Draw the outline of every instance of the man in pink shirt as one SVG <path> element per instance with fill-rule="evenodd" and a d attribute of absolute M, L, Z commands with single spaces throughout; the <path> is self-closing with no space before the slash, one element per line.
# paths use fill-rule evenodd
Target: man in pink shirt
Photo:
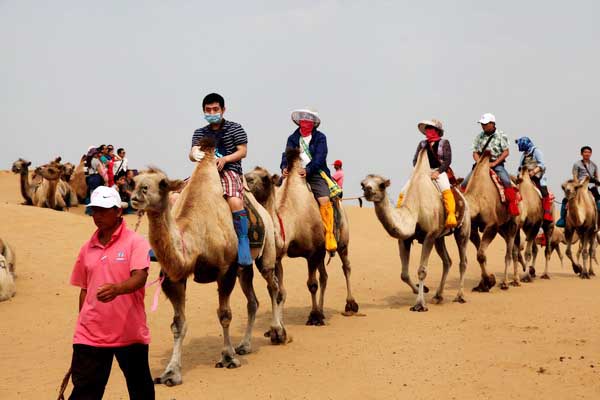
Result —
<path fill-rule="evenodd" d="M 127 228 L 122 216 L 120 196 L 115 189 L 100 185 L 92 194 L 88 206 L 91 210 L 94 222 L 98 229 L 81 248 L 70 279 L 71 284 L 81 288 L 79 298 L 79 313 L 73 341 L 72 374 L 74 389 L 69 399 L 101 399 L 110 374 L 113 359 L 115 355 L 126 379 L 130 399 L 154 399 L 154 387 L 148 364 L 148 347 L 150 338 L 144 306 L 144 287 L 148 275 L 150 246 L 144 238 Z"/>
<path fill-rule="evenodd" d="M 342 168 L 342 161 L 340 160 L 335 160 L 333 164 L 335 171 L 332 175 L 332 177 L 336 182 L 341 189 L 343 189 L 344 176 L 344 172 Z"/>

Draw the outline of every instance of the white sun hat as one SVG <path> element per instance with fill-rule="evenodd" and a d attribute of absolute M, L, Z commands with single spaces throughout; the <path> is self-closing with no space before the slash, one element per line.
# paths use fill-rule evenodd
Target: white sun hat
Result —
<path fill-rule="evenodd" d="M 92 192 L 91 196 L 91 200 L 87 207 L 92 207 L 109 208 L 116 207 L 121 208 L 122 202 L 119 193 L 113 188 L 105 186 L 99 186 Z"/>
<path fill-rule="evenodd" d="M 306 108 L 304 109 L 299 109 L 292 111 L 291 118 L 296 125 L 299 125 L 299 120 L 309 120 L 314 122 L 315 128 L 319 126 L 321 121 L 319 115 L 317 111 Z"/>
<path fill-rule="evenodd" d="M 482 124 L 486 124 L 492 122 L 496 123 L 496 119 L 494 115 L 490 113 L 486 113 L 484 114 L 483 114 L 478 122 L 478 123 Z"/>

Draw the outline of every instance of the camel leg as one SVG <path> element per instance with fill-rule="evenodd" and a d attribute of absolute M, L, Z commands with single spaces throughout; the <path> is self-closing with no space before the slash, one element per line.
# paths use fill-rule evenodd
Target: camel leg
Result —
<path fill-rule="evenodd" d="M 590 276 L 594 276 L 596 275 L 593 269 L 593 262 L 595 262 L 597 266 L 598 265 L 598 261 L 596 257 L 596 251 L 598 243 L 597 237 L 598 236 L 594 235 L 591 240 L 590 247 L 590 259 L 589 268 L 588 272 Z"/>
<path fill-rule="evenodd" d="M 235 356 L 235 351 L 232 345 L 229 330 L 230 325 L 232 318 L 232 314 L 230 304 L 230 296 L 235 285 L 238 265 L 236 264 L 231 265 L 224 275 L 217 280 L 218 288 L 219 306 L 217 313 L 223 332 L 224 345 L 221 354 L 221 360 L 215 364 L 215 368 L 236 368 L 242 365 L 240 362 Z"/>
<path fill-rule="evenodd" d="M 465 274 L 467 266 L 467 245 L 468 247 L 470 224 L 465 223 L 463 228 L 459 231 L 455 231 L 454 235 L 456 243 L 458 248 L 459 258 L 459 273 L 460 271 L 459 287 L 457 295 L 453 301 L 460 303 L 466 303 L 464 296 L 464 288 Z"/>
<path fill-rule="evenodd" d="M 582 270 L 580 276 L 583 279 L 589 279 L 588 267 L 588 263 L 591 263 L 592 250 L 591 247 L 591 241 L 592 237 L 587 231 L 582 235 L 581 239 L 582 263 Z"/>
<path fill-rule="evenodd" d="M 348 247 L 344 246 L 342 249 L 338 249 L 338 253 L 342 262 L 342 267 L 344 274 L 346 282 L 347 294 L 345 309 L 345 315 L 350 315 L 359 311 L 359 306 L 355 300 L 352 294 L 350 278 L 351 274 L 351 268 L 350 261 L 348 255 Z"/>
<path fill-rule="evenodd" d="M 499 285 L 502 290 L 508 290 L 508 270 L 513 259 L 513 251 L 515 235 L 517 234 L 517 225 L 509 221 L 502 229 L 500 233 L 504 239 L 506 244 L 505 261 L 505 265 L 503 281 Z M 516 266 L 514 266 L 513 284 L 518 285 L 519 283 L 519 278 Z"/>
<path fill-rule="evenodd" d="M 435 295 L 432 300 L 435 304 L 439 304 L 443 302 L 443 293 L 448 273 L 450 269 L 452 263 L 446 247 L 444 237 L 436 239 L 434 243 L 436 251 L 440 257 L 442 261 L 443 269 L 441 280 L 438 288 Z"/>
<path fill-rule="evenodd" d="M 238 271 L 238 276 L 241 288 L 247 300 L 247 324 L 244 336 L 239 345 L 235 348 L 235 352 L 240 355 L 250 354 L 252 350 L 251 345 L 252 332 L 259 304 L 253 285 L 253 276 L 254 278 L 253 266 L 241 267 Z"/>
<path fill-rule="evenodd" d="M 174 339 L 174 344 L 171 358 L 166 368 L 160 377 L 155 378 L 154 382 L 158 384 L 164 384 L 168 386 L 178 385 L 182 383 L 181 366 L 182 344 L 187 331 L 187 324 L 185 314 L 185 306 L 186 280 L 174 282 L 165 276 L 162 285 L 162 289 L 165 294 L 173 306 L 174 314 L 173 321 L 171 325 L 171 329 Z M 164 273 L 161 270 L 161 275 Z"/>
<path fill-rule="evenodd" d="M 488 292 L 495 285 L 496 281 L 494 274 L 488 274 L 487 269 L 487 261 L 486 252 L 487 248 L 497 234 L 497 228 L 494 226 L 487 226 L 484 230 L 480 241 L 479 236 L 475 229 L 472 230 L 470 237 L 473 243 L 478 243 L 477 250 L 477 259 L 480 265 L 482 278 L 479 284 L 472 290 L 479 292 Z"/>
<path fill-rule="evenodd" d="M 574 231 L 569 229 L 565 229 L 565 239 L 567 243 L 567 247 L 565 253 L 568 259 L 571 261 L 573 270 L 576 274 L 580 274 L 582 270 L 582 268 L 580 264 L 576 262 L 573 258 L 572 247 L 572 242 Z"/>
<path fill-rule="evenodd" d="M 313 256 L 308 259 L 308 275 L 307 286 L 311 295 L 312 308 L 307 321 L 305 325 L 312 325 L 319 326 L 324 325 L 324 316 L 320 309 L 317 303 L 317 293 L 319 284 L 318 283 L 316 275 L 317 270 L 322 262 L 324 261 L 324 254 L 320 261 L 318 256 Z"/>
<path fill-rule="evenodd" d="M 415 286 L 410 277 L 409 270 L 410 249 L 412 242 L 409 240 L 400 240 L 398 241 L 400 257 L 402 266 L 401 278 L 403 282 L 410 286 L 414 294 L 417 294 L 419 289 Z"/>
<path fill-rule="evenodd" d="M 256 263 L 263 277 L 267 283 L 267 287 L 271 301 L 272 309 L 272 317 L 270 330 L 265 333 L 265 337 L 269 337 L 272 344 L 285 344 L 287 341 L 287 335 L 282 320 L 283 313 L 280 306 L 281 302 L 280 288 L 279 281 L 276 275 L 276 271 L 277 267 L 273 268 L 263 268 L 262 263 L 262 258 L 258 258 Z M 276 261 L 281 266 L 280 261 Z"/>
<path fill-rule="evenodd" d="M 318 305 L 320 313 L 324 316 L 324 301 L 328 278 L 328 274 L 326 270 L 325 264 L 323 259 L 318 265 L 319 279 L 319 301 Z"/>
<path fill-rule="evenodd" d="M 552 249 L 555 250 L 559 257 L 561 265 L 561 268 L 564 268 L 564 257 L 560 248 L 560 245 L 558 244 L 555 245 L 554 244 Z"/>
<path fill-rule="evenodd" d="M 518 265 L 519 261 L 522 257 L 521 253 L 520 236 L 519 234 L 515 236 L 515 240 L 513 243 L 511 254 L 511 260 L 513 264 L 514 271 L 513 272 L 513 276 L 518 275 Z M 520 286 L 519 280 L 513 280 L 510 284 L 514 286 Z"/>
<path fill-rule="evenodd" d="M 552 223 L 546 224 L 545 222 L 542 226 L 546 240 L 546 246 L 544 254 L 545 256 L 545 265 L 544 272 L 540 278 L 543 279 L 550 279 L 548 271 L 549 264 L 552 252 L 552 247 L 550 243 L 554 228 L 554 226 Z M 562 264 L 562 259 L 561 262 Z"/>
<path fill-rule="evenodd" d="M 428 311 L 424 295 L 425 291 L 424 290 L 425 285 L 424 284 L 427 274 L 427 268 L 428 260 L 434 244 L 434 238 L 430 237 L 426 237 L 423 242 L 420 263 L 418 270 L 418 277 L 419 281 L 417 298 L 416 303 L 410 310 L 412 311 L 423 312 Z"/>

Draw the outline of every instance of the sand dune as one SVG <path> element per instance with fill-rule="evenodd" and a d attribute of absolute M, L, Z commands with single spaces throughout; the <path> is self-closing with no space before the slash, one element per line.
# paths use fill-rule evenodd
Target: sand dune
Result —
<path fill-rule="evenodd" d="M 214 369 L 222 343 L 217 315 L 216 285 L 189 284 L 187 311 L 189 326 L 183 353 L 183 385 L 172 388 L 157 386 L 157 399 L 304 399 L 396 399 L 599 399 L 600 391 L 600 278 L 582 282 L 566 266 L 563 271 L 557 258 L 552 258 L 550 281 L 537 281 L 504 292 L 495 287 L 488 295 L 469 292 L 479 279 L 479 268 L 470 245 L 466 304 L 452 303 L 458 280 L 457 262 L 450 273 L 443 305 L 430 304 L 428 313 L 409 312 L 415 297 L 400 279 L 400 265 L 395 241 L 386 235 L 372 209 L 349 208 L 353 291 L 365 317 L 344 317 L 345 285 L 338 258 L 330 263 L 326 303 L 327 326 L 309 327 L 303 325 L 309 312 L 306 266 L 299 260 L 285 260 L 285 282 L 289 292 L 285 317 L 292 344 L 272 347 L 262 334 L 269 326 L 269 303 L 265 283 L 258 274 L 254 281 L 261 304 L 254 335 L 254 353 L 241 357 L 242 367 L 235 370 Z M 0 304 L 0 399 L 31 399 L 54 398 L 71 357 L 71 340 L 77 312 L 78 289 L 69 286 L 68 279 L 78 249 L 94 230 L 93 220 L 84 216 L 82 206 L 66 213 L 20 205 L 17 175 L 0 171 L 0 235 L 13 245 L 17 253 L 17 296 Z M 162 294 L 157 312 L 147 314 L 151 331 L 150 364 L 154 376 L 161 374 L 171 353 L 172 338 L 169 327 L 173 309 Z M 235 342 L 241 338 L 245 319 L 245 300 L 238 285 L 232 297 L 233 315 L 232 331 Z M 115 363 L 106 394 L 107 399 L 128 399 L 122 374 Z M 497 275 L 503 271 L 503 244 L 498 238 L 489 249 L 490 267 Z M 436 288 L 442 270 L 438 256 L 432 256 L 427 281 L 429 288 Z M 456 245 L 449 240 L 450 255 L 456 260 Z M 151 278 L 158 276 L 159 264 L 152 263 Z M 139 232 L 147 234 L 147 220 L 143 221 Z M 133 227 L 136 218 L 128 215 L 127 222 Z M 154 288 L 147 290 L 148 307 Z"/>

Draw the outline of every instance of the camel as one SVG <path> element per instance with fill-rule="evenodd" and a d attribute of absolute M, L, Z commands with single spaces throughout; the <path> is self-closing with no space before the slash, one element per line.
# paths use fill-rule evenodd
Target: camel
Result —
<path fill-rule="evenodd" d="M 75 191 L 71 186 L 70 181 L 71 175 L 74 173 L 75 167 L 72 163 L 66 162 L 68 163 L 61 164 L 61 157 L 57 157 L 56 159 L 52 161 L 46 165 L 52 164 L 61 171 L 60 182 L 59 180 L 57 189 L 63 198 L 65 203 L 66 203 L 67 207 L 76 207 L 78 204 L 78 197 Z"/>
<path fill-rule="evenodd" d="M 408 284 L 417 296 L 416 303 L 410 310 L 422 312 L 427 310 L 424 293 L 428 291 L 424 283 L 427 273 L 427 267 L 430 254 L 434 246 L 443 263 L 443 271 L 441 281 L 433 300 L 437 305 L 443 301 L 443 293 L 447 276 L 451 265 L 451 260 L 446 248 L 445 236 L 452 232 L 445 227 L 445 211 L 440 193 L 431 178 L 431 169 L 426 150 L 421 150 L 409 181 L 402 205 L 398 208 L 393 208 L 388 197 L 386 188 L 390 186 L 391 181 L 377 175 L 368 175 L 361 183 L 366 200 L 374 203 L 376 215 L 389 235 L 397 239 L 402 267 L 401 280 Z M 454 302 L 465 303 L 463 290 L 467 261 L 466 252 L 471 226 L 469 206 L 458 191 L 454 191 L 459 197 L 457 201 L 466 205 L 463 217 L 459 218 L 458 225 L 454 230 L 454 237 L 458 246 L 460 261 L 460 275 L 459 288 Z M 418 271 L 419 284 L 414 286 L 409 274 L 410 249 L 414 239 L 422 243 L 421 256 Z"/>
<path fill-rule="evenodd" d="M 567 242 L 566 254 L 572 264 L 572 267 L 575 273 L 580 275 L 581 279 L 589 279 L 590 275 L 594 275 L 591 259 L 592 260 L 595 254 L 596 238 L 596 233 L 598 229 L 598 213 L 595 201 L 588 189 L 589 176 L 580 181 L 574 175 L 573 179 L 566 181 L 562 186 L 567 202 L 567 213 L 565 231 L 565 238 Z M 580 264 L 574 260 L 571 248 L 573 241 L 573 235 L 576 232 L 580 239 L 582 248 L 582 263 Z"/>
<path fill-rule="evenodd" d="M 507 208 L 502 202 L 497 188 L 490 177 L 490 155 L 489 151 L 483 154 L 477 162 L 465 190 L 465 197 L 470 208 L 471 224 L 471 240 L 477 249 L 477 259 L 480 265 L 482 278 L 479 284 L 472 291 L 487 292 L 496 284 L 495 276 L 488 273 L 486 251 L 489 245 L 498 233 L 502 236 L 506 243 L 504 276 L 499 288 L 508 290 L 508 268 L 513 260 L 513 248 L 518 230 L 518 226 L 515 217 L 511 216 Z M 511 285 L 519 286 L 519 278 L 516 265 L 514 263 L 514 276 Z M 482 231 L 482 237 L 479 236 L 479 231 Z"/>
<path fill-rule="evenodd" d="M 533 249 L 540 227 L 547 238 L 551 238 L 554 228 L 553 221 L 544 221 L 544 212 L 541 195 L 531 178 L 526 168 L 522 168 L 516 180 L 522 199 L 519 205 L 520 214 L 516 219 L 519 229 L 522 229 L 525 235 L 525 264 L 529 264 L 529 269 L 525 268 L 526 275 L 520 280 L 530 282 L 532 276 L 535 276 L 535 262 L 536 258 L 532 257 Z M 548 272 L 548 266 L 552 250 L 552 246 L 546 246 L 545 251 L 545 268 L 544 273 L 539 277 L 542 279 L 550 279 Z M 515 244 L 513 247 L 513 261 L 515 268 L 519 257 L 521 235 L 517 234 L 515 237 Z"/>
<path fill-rule="evenodd" d="M 0 237 L 0 301 L 4 301 L 10 299 L 16 294 L 16 290 L 14 280 L 16 277 L 15 267 L 16 261 L 15 253 L 5 240 L 4 242 Z"/>
<path fill-rule="evenodd" d="M 82 204 L 85 202 L 87 195 L 87 185 L 85 175 L 85 160 L 86 158 L 84 154 L 79 163 L 76 167 L 70 163 L 65 163 L 65 171 L 63 175 L 64 180 L 68 183 L 72 191 L 76 195 L 78 202 Z"/>
<path fill-rule="evenodd" d="M 265 168 L 257 167 L 245 175 L 248 186 L 256 198 L 267 210 L 278 229 L 276 229 L 277 256 L 276 269 L 283 301 L 280 306 L 282 309 L 286 298 L 286 292 L 283 286 L 283 271 L 282 260 L 285 255 L 291 258 L 300 257 L 306 259 L 308 268 L 307 286 L 311 295 L 312 306 L 306 324 L 319 326 L 324 325 L 325 317 L 323 311 L 324 299 L 328 276 L 325 266 L 325 247 L 324 230 L 317 203 L 304 178 L 299 175 L 298 171 L 301 167 L 299 149 L 288 149 L 286 152 L 289 174 L 280 187 L 275 187 L 280 178 L 276 175 L 271 176 Z M 347 217 L 339 199 L 333 199 L 334 206 L 339 212 L 339 234 L 337 252 L 340 257 L 345 278 L 347 291 L 345 311 L 344 315 L 351 315 L 357 312 L 359 307 L 352 294 L 350 279 L 351 267 L 348 255 L 349 229 Z M 318 269 L 319 281 L 317 282 L 316 273 Z M 316 295 L 320 288 L 318 303 Z"/>
<path fill-rule="evenodd" d="M 207 141 L 200 146 L 206 155 L 198 162 L 189 181 L 172 207 L 169 201 L 169 193 L 182 187 L 183 181 L 170 179 L 160 170 L 152 168 L 135 177 L 136 188 L 132 196 L 133 207 L 146 213 L 149 221 L 149 241 L 161 266 L 162 288 L 172 304 L 174 311 L 174 317 L 171 327 L 174 337 L 174 345 L 171 359 L 162 375 L 154 381 L 170 386 L 182 384 L 181 365 L 182 344 L 187 330 L 185 311 L 186 279 L 193 274 L 195 282 L 204 283 L 217 282 L 219 300 L 218 317 L 223 330 L 224 347 L 216 367 L 236 368 L 242 364 L 234 355 L 250 353 L 251 349 L 251 335 L 258 304 L 252 283 L 253 268 L 240 268 L 237 263 L 237 236 L 234 230 L 230 209 L 224 197 L 216 165 L 214 144 Z M 259 270 L 267 282 L 272 301 L 273 315 L 271 330 L 275 332 L 272 337 L 284 337 L 285 331 L 280 316 L 276 311 L 276 302 L 281 300 L 274 272 L 275 256 L 275 247 L 273 226 L 268 214 L 249 193 L 248 198 L 259 212 L 265 226 L 265 238 L 262 248 L 252 249 L 252 255 Z M 242 289 L 247 299 L 248 322 L 243 339 L 236 349 L 232 347 L 229 331 L 232 316 L 229 299 L 235 284 L 238 275 Z"/>
<path fill-rule="evenodd" d="M 35 173 L 43 178 L 42 187 L 46 187 L 47 189 L 45 201 L 43 207 L 45 207 L 61 211 L 69 207 L 68 199 L 70 199 L 70 189 L 68 186 L 61 178 L 64 168 L 61 164 L 55 163 L 51 163 L 36 168 Z"/>
<path fill-rule="evenodd" d="M 32 185 L 29 180 L 29 173 L 28 168 L 32 163 L 21 158 L 13 163 L 12 168 L 12 172 L 20 174 L 20 181 L 21 193 L 25 200 L 24 204 L 40 207 L 47 207 L 61 210 L 66 207 L 66 203 L 58 190 L 59 181 L 62 170 L 54 165 L 50 169 L 50 164 L 37 168 L 35 173 L 38 177 L 42 176 L 42 170 L 52 180 L 42 179 L 37 185 Z"/>

